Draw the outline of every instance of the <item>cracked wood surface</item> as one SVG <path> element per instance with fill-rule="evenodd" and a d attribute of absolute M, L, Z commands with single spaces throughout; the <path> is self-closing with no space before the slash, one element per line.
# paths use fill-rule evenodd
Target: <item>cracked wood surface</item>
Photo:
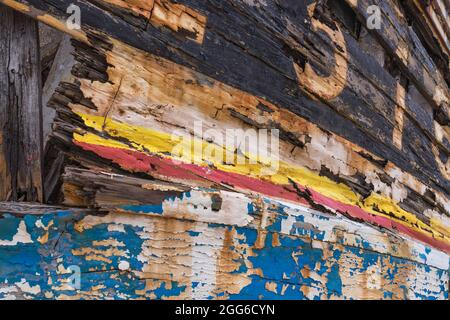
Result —
<path fill-rule="evenodd" d="M 369 238 L 366 233 L 358 246 L 348 246 L 348 242 L 358 243 L 358 225 L 341 217 L 331 230 L 333 217 L 298 208 L 298 209 L 267 200 L 255 207 L 247 204 L 245 198 L 234 193 L 219 193 L 223 197 L 223 208 L 215 210 L 210 191 L 195 190 L 180 197 L 170 197 L 162 203 L 152 206 L 118 208 L 102 215 L 94 215 L 64 211 L 39 215 L 28 215 L 21 218 L 3 215 L 0 242 L 0 260 L 1 274 L 0 297 L 11 299 L 51 298 L 64 299 L 136 299 L 140 298 L 179 299 L 225 299 L 229 298 L 252 299 L 444 299 L 448 298 L 448 271 L 431 265 L 435 263 L 441 268 L 448 268 L 448 256 L 433 250 L 427 250 L 423 253 L 425 264 L 373 251 L 376 246 L 383 244 L 383 233 L 373 233 Z M 71 288 L 71 266 L 80 266 L 81 287 L 78 291 Z M 228 205 L 237 209 L 241 204 L 246 205 L 235 219 L 229 216 Z M 227 217 L 227 220 L 214 219 L 208 222 L 214 209 L 218 217 Z M 392 237 L 388 243 L 401 246 Z"/>
<path fill-rule="evenodd" d="M 346 0 L 347 3 L 356 9 L 357 13 L 366 19 L 368 15 L 366 8 L 371 5 L 377 5 L 381 9 L 382 15 L 381 23 L 382 25 L 381 29 L 372 30 L 381 41 L 380 42 L 387 50 L 401 62 L 404 72 L 408 73 L 411 78 L 417 87 L 428 100 L 437 108 L 444 102 L 448 103 L 450 93 L 443 76 L 437 69 L 435 64 L 414 32 L 408 25 L 405 15 L 394 5 L 390 1 L 370 0 Z M 448 71 L 448 60 L 446 68 Z"/>
<path fill-rule="evenodd" d="M 27 254 L 38 262 L 36 268 L 16 276 L 9 286 L 0 287 L 5 298 L 184 298 L 423 299 L 448 299 L 450 219 L 449 186 L 447 166 L 450 148 L 445 117 L 448 87 L 422 46 L 415 51 L 391 35 L 414 36 L 406 32 L 392 2 L 382 8 L 390 16 L 387 36 L 373 53 L 319 1 L 146 1 L 77 1 L 83 15 L 81 30 L 67 30 L 64 23 L 66 1 L 0 1 L 73 36 L 70 52 L 74 59 L 59 81 L 48 104 L 57 111 L 46 163 L 47 198 L 55 203 L 98 211 L 96 215 L 70 212 L 43 214 L 41 219 L 35 215 L 4 215 L 3 250 L 20 262 Z M 264 174 L 271 164 L 260 160 L 250 166 L 227 162 L 204 151 L 226 151 L 225 141 L 198 136 L 194 122 L 203 121 L 203 130 L 213 129 L 225 135 L 226 129 L 279 129 L 280 162 L 275 174 Z M 383 58 L 397 42 L 399 58 L 404 54 L 417 60 L 401 60 L 411 83 L 395 75 Z M 68 266 L 80 265 L 84 281 L 81 291 L 67 288 Z M 443 116 L 436 121 L 433 109 L 443 102 Z M 255 158 L 256 148 L 233 157 Z M 191 143 L 201 145 L 201 152 L 191 154 Z M 366 32 L 366 45 L 378 37 Z M 176 149 L 180 141 L 187 141 L 188 148 Z M 13 266 L 3 273 L 12 277 Z M 422 71 L 415 61 L 428 65 Z M 19 247 L 27 252 L 21 257 Z"/>
<path fill-rule="evenodd" d="M 348 214 L 353 218 L 407 234 L 449 252 L 447 195 L 430 188 L 393 165 L 385 162 L 381 167 L 371 163 L 368 151 L 358 147 L 339 137 L 330 138 L 329 132 L 323 131 L 289 112 L 258 98 L 160 58 L 145 54 L 117 43 L 97 64 L 115 66 L 108 69 L 107 74 L 95 76 L 107 80 L 92 82 L 87 79 L 79 79 L 73 83 L 64 83 L 50 102 L 57 110 L 71 109 L 74 120 L 78 117 L 84 125 L 71 127 L 63 118 L 55 123 L 56 131 L 67 136 L 76 145 L 114 163 L 124 170 L 144 173 L 157 179 L 199 186 L 213 187 L 219 185 L 223 188 L 246 193 L 259 193 L 301 203 L 308 203 Z M 263 174 L 270 166 L 257 162 L 253 165 L 229 164 L 208 154 L 205 150 L 222 150 L 226 155 L 225 141 L 219 139 L 213 143 L 201 141 L 202 137 L 195 136 L 193 123 L 202 119 L 207 129 L 220 129 L 279 128 L 286 135 L 281 134 L 279 167 L 273 175 Z M 198 141 L 202 149 L 200 154 L 174 152 L 181 141 Z M 83 61 L 88 51 L 81 43 L 75 43 L 75 60 Z M 134 67 L 126 64 L 128 55 L 134 55 Z M 81 75 L 90 72 L 79 65 L 76 72 Z M 246 157 L 254 158 L 258 150 L 250 150 Z M 181 160 L 180 164 L 174 165 L 171 159 Z M 266 107 L 265 111 L 259 110 L 262 104 Z M 416 199 L 417 195 L 422 195 L 423 200 Z M 138 92 L 146 92 L 145 97 Z"/>
<path fill-rule="evenodd" d="M 42 201 L 43 197 L 41 168 L 42 152 L 42 131 L 41 78 L 38 32 L 37 22 L 29 17 L 6 6 L 0 4 L 0 28 L 2 32 L 0 36 L 0 169 L 0 201 Z"/>
<path fill-rule="evenodd" d="M 102 22 L 107 18 L 101 8 L 79 0 L 79 4 L 84 14 L 84 27 L 81 31 L 65 30 L 81 40 L 88 41 L 86 31 L 93 28 L 102 31 L 135 47 L 164 57 L 197 70 L 216 79 L 267 99 L 357 144 L 369 148 L 372 153 L 384 157 L 417 176 L 425 183 L 437 188 L 448 189 L 447 156 L 449 151 L 447 133 L 433 119 L 432 108 L 428 110 L 415 105 L 413 100 L 406 97 L 406 117 L 403 128 L 398 128 L 403 134 L 405 148 L 399 151 L 392 139 L 396 123 L 393 119 L 397 101 L 396 81 L 367 54 L 360 50 L 352 37 L 344 32 L 345 43 L 337 43 L 321 33 L 310 32 L 310 23 L 302 24 L 298 22 L 302 16 L 309 22 L 306 3 L 284 4 L 295 8 L 296 18 L 285 16 L 284 7 L 276 7 L 267 2 L 266 6 L 251 6 L 236 0 L 233 8 L 226 2 L 207 1 L 203 6 L 196 2 L 190 6 L 204 12 L 207 19 L 207 36 L 201 45 L 177 33 L 170 33 L 164 28 L 160 29 L 152 25 L 145 25 L 145 30 L 137 29 L 125 19 L 109 19 L 107 24 Z M 341 48 L 346 48 L 348 53 L 344 61 L 349 64 L 349 75 L 337 75 L 336 83 L 345 83 L 345 88 L 339 96 L 329 102 L 318 96 L 319 101 L 309 99 L 310 89 L 298 84 L 295 63 L 300 67 L 306 58 L 323 73 L 329 72 L 328 68 L 333 67 L 335 58 L 342 55 Z M 65 16 L 53 10 L 49 16 L 46 1 L 21 1 L 34 5 L 36 9 L 21 5 L 16 1 L 8 0 L 10 4 L 53 26 L 65 29 L 65 25 L 55 19 Z M 245 32 L 250 20 L 261 28 L 253 28 L 254 34 Z M 327 19 L 325 12 L 323 18 L 312 18 L 323 26 L 318 31 L 328 30 L 319 19 Z M 235 13 L 222 17 L 223 8 Z M 112 13 L 118 15 L 118 10 L 124 15 L 120 6 Z M 264 82 L 264 78 L 272 78 L 270 84 Z M 59 1 L 59 8 L 64 8 L 64 1 Z M 236 13 L 238 6 L 244 13 Z M 227 37 L 226 34 L 233 34 L 235 38 Z M 430 154 L 427 150 L 431 148 L 435 151 Z M 220 23 L 229 20 L 230 25 Z M 336 46 L 334 54 L 329 50 Z M 206 58 L 209 63 L 202 63 Z M 282 24 L 279 28 L 276 23 Z"/>

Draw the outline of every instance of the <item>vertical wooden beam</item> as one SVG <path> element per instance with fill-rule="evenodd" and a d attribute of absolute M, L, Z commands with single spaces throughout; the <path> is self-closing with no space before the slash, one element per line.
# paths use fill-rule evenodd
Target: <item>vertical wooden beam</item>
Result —
<path fill-rule="evenodd" d="M 22 14 L 0 4 L 0 200 L 15 201 L 42 201 L 43 197 L 41 164 L 42 160 L 42 91 L 40 65 L 38 26 L 36 21 Z"/>

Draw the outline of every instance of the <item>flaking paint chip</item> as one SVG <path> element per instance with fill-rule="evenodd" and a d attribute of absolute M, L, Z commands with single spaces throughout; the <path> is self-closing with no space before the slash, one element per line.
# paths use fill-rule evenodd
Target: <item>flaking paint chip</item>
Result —
<path fill-rule="evenodd" d="M 129 262 L 125 261 L 120 261 L 119 266 L 118 264 L 119 270 L 124 271 L 129 270 L 130 266 Z"/>

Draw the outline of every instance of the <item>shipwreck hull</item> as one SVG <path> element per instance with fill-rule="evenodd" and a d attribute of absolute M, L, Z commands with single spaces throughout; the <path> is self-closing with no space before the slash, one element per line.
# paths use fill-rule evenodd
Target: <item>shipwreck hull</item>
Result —
<path fill-rule="evenodd" d="M 8 283 L 2 285 L 2 298 L 47 299 L 294 299 L 448 299 L 448 257 L 444 254 L 368 227 L 361 227 L 345 219 L 327 216 L 301 207 L 295 208 L 272 202 L 267 210 L 259 214 L 245 198 L 235 199 L 236 195 L 225 195 L 224 205 L 238 209 L 235 203 L 248 204 L 249 210 L 239 212 L 249 223 L 224 222 L 229 211 L 218 211 L 216 220 L 204 210 L 197 212 L 191 209 L 190 217 L 185 216 L 191 202 L 207 206 L 211 195 L 195 191 L 179 198 L 171 198 L 164 203 L 165 213 L 140 213 L 111 211 L 102 216 L 61 210 L 44 214 L 5 217 L 3 234 L 12 240 L 2 242 L 0 265 L 3 279 L 8 279 Z M 70 266 L 80 266 L 81 288 L 74 291 L 72 277 L 75 270 Z M 269 226 L 262 230 L 265 218 Z"/>
<path fill-rule="evenodd" d="M 44 87 L 43 101 L 55 111 L 44 111 L 53 124 L 48 134 L 43 164 L 42 199 L 49 206 L 27 206 L 4 202 L 0 207 L 0 298 L 30 299 L 404 299 L 449 299 L 450 215 L 448 157 L 450 150 L 448 135 L 449 103 L 448 24 L 434 18 L 445 5 L 438 0 L 420 14 L 421 2 L 416 7 L 391 1 L 168 1 L 22 1 L 0 0 L 2 4 L 71 35 L 62 42 Z M 241 132 L 277 132 L 276 157 L 259 158 L 257 144 L 229 149 L 226 138 L 229 129 Z M 66 8 L 73 2 L 81 9 L 81 29 L 68 28 Z M 380 29 L 366 29 L 367 7 L 376 4 L 382 16 Z M 429 25 L 426 34 L 408 26 L 408 21 Z M 79 287 L 73 288 L 74 269 L 79 273 Z M 3 201 L 12 193 L 3 183 Z"/>

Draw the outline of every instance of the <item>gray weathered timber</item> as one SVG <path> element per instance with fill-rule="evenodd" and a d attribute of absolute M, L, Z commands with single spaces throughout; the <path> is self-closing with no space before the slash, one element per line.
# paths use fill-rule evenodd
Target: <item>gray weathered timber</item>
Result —
<path fill-rule="evenodd" d="M 50 71 L 52 67 L 63 36 L 63 33 L 62 33 L 56 29 L 52 28 L 47 25 L 42 23 L 38 23 L 39 33 L 40 50 L 42 81 L 44 85 Z"/>
<path fill-rule="evenodd" d="M 41 161 L 42 151 L 42 130 L 41 83 L 38 32 L 37 21 L 2 5 L 0 9 L 0 56 L 0 200 L 8 200 L 41 201 L 43 192 L 42 187 Z"/>
<path fill-rule="evenodd" d="M 42 99 L 43 105 L 43 139 L 45 144 L 52 130 L 52 125 L 55 115 L 54 109 L 46 107 L 58 84 L 63 81 L 67 81 L 71 76 L 70 72 L 72 67 L 75 62 L 71 52 L 70 37 L 66 35 L 62 39 L 45 83 L 43 90 L 43 95 Z"/>

